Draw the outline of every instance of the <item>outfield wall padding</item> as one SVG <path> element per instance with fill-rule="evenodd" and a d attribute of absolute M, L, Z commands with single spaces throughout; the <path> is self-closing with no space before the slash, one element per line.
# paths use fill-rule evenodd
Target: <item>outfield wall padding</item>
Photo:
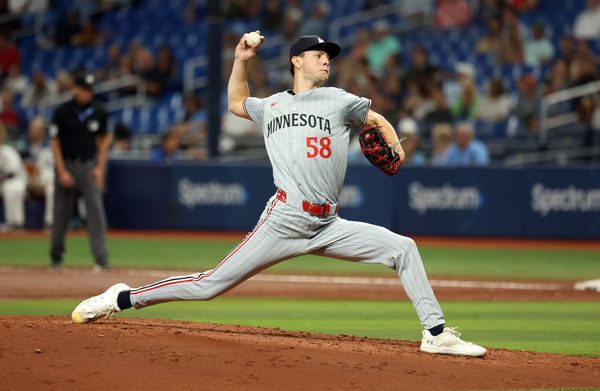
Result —
<path fill-rule="evenodd" d="M 347 219 L 363 221 L 383 226 L 401 234 L 552 238 L 600 238 L 600 171 L 592 169 L 552 168 L 511 169 L 505 168 L 404 168 L 392 179 L 369 166 L 350 166 L 340 201 L 340 216 Z M 106 208 L 110 228 L 212 230 L 250 231 L 255 225 L 268 199 L 275 192 L 270 165 L 228 165 L 193 163 L 178 163 L 166 164 L 143 161 L 111 161 L 107 177 Z"/>

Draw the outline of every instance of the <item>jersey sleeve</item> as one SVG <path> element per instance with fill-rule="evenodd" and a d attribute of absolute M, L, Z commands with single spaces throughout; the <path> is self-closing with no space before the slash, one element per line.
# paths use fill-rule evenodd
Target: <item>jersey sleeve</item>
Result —
<path fill-rule="evenodd" d="M 243 106 L 246 116 L 257 124 L 261 125 L 263 121 L 264 115 L 264 100 L 259 98 L 249 97 L 244 100 Z"/>
<path fill-rule="evenodd" d="M 350 93 L 343 91 L 341 93 L 342 112 L 345 124 L 352 126 L 362 126 L 366 123 L 368 110 L 370 109 L 371 104 L 371 100 L 366 98 L 360 97 Z"/>
<path fill-rule="evenodd" d="M 60 138 L 62 125 L 60 120 L 61 116 L 60 113 L 61 109 L 59 106 L 54 112 L 51 119 L 50 124 L 48 128 L 48 136 L 52 139 L 56 138 Z"/>
<path fill-rule="evenodd" d="M 99 120 L 99 128 L 97 134 L 104 135 L 108 133 L 108 128 L 107 124 L 108 120 L 108 116 L 107 112 L 103 109 L 100 109 Z"/>

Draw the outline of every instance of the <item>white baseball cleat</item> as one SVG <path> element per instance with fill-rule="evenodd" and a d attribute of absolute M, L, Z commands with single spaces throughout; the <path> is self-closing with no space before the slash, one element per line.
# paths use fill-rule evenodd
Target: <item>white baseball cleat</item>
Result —
<path fill-rule="evenodd" d="M 427 329 L 422 331 L 423 336 L 420 350 L 429 353 L 454 355 L 459 356 L 465 356 L 482 357 L 486 355 L 487 351 L 486 349 L 470 342 L 464 341 L 460 338 L 460 333 L 454 328 L 445 327 L 442 333 L 434 337 Z"/>
<path fill-rule="evenodd" d="M 72 320 L 76 323 L 86 323 L 94 321 L 102 317 L 110 317 L 114 312 L 119 312 L 122 310 L 118 307 L 117 300 L 118 294 L 122 291 L 131 289 L 127 284 L 119 283 L 112 286 L 102 294 L 90 298 L 83 301 L 76 307 L 72 313 Z"/>

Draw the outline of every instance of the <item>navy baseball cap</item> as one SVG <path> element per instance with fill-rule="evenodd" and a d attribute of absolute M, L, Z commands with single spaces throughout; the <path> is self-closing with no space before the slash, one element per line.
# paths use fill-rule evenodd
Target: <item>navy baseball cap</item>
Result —
<path fill-rule="evenodd" d="M 309 50 L 323 50 L 328 54 L 330 59 L 331 59 L 338 55 L 341 50 L 340 46 L 335 43 L 331 42 L 324 41 L 321 37 L 314 35 L 300 36 L 292 45 L 290 49 L 290 62 L 293 56 L 297 56 L 303 52 Z"/>

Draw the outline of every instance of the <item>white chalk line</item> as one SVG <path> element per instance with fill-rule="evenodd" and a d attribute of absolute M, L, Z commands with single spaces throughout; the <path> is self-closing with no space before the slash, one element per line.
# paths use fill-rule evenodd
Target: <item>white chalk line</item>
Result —
<path fill-rule="evenodd" d="M 397 278 L 365 277 L 341 276 L 290 275 L 268 274 L 261 274 L 251 277 L 249 281 L 264 282 L 319 284 L 360 285 L 389 286 L 401 286 L 401 281 Z M 498 281 L 483 281 L 451 280 L 429 279 L 430 284 L 434 287 L 453 288 L 463 289 L 467 288 L 476 289 L 534 290 L 560 290 L 564 285 L 553 283 L 541 283 Z M 189 275 L 183 271 L 128 269 L 117 269 L 107 272 L 95 272 L 91 269 L 71 268 L 63 268 L 56 274 L 71 275 L 96 275 L 103 273 L 129 277 L 149 277 L 159 279 L 163 279 L 174 276 Z M 0 266 L 0 272 L 10 273 L 19 272 L 30 272 L 34 269 L 24 267 Z"/>

